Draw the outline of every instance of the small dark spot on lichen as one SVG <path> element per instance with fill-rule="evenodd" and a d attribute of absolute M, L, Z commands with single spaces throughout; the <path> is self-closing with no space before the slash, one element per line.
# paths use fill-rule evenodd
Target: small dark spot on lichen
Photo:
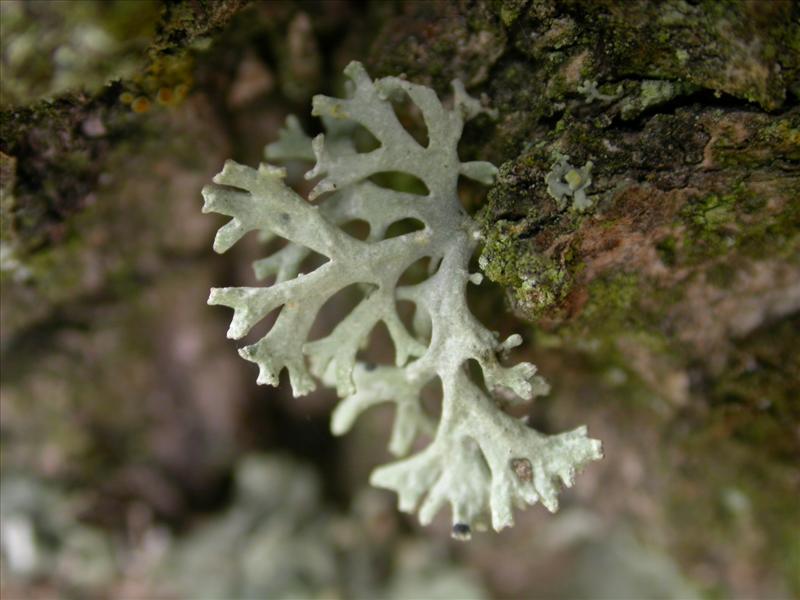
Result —
<path fill-rule="evenodd" d="M 469 525 L 464 523 L 457 523 L 453 525 L 452 532 L 452 538 L 464 541 L 471 539 L 471 529 Z"/>
<path fill-rule="evenodd" d="M 376 364 L 371 362 L 367 362 L 366 364 L 365 362 L 365 368 L 367 371 L 371 371 L 375 370 L 376 366 Z"/>
<path fill-rule="evenodd" d="M 531 482 L 533 478 L 532 466 L 529 460 L 525 458 L 516 458 L 511 460 L 511 467 L 518 479 L 522 482 Z"/>
<path fill-rule="evenodd" d="M 283 223 L 287 223 L 290 222 L 291 219 L 289 214 L 285 212 L 284 212 L 280 214 L 280 218 Z"/>

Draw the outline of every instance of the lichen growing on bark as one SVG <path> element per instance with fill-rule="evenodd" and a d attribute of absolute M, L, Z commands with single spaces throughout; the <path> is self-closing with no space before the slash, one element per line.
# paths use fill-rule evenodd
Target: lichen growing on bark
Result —
<path fill-rule="evenodd" d="M 800 20 L 795 3 L 697 2 L 498 2 L 487 21 L 492 29 L 499 18 L 505 31 L 507 49 L 496 58 L 485 87 L 500 116 L 497 124 L 487 124 L 466 140 L 480 155 L 507 158 L 480 216 L 487 241 L 481 260 L 488 276 L 505 287 L 508 302 L 517 314 L 535 323 L 540 336 L 559 349 L 581 349 L 598 369 L 622 370 L 633 387 L 677 405 L 705 402 L 707 392 L 696 379 L 724 377 L 738 340 L 770 324 L 790 321 L 800 306 L 800 244 L 797 208 L 800 122 L 797 81 L 800 64 Z M 592 161 L 592 207 L 582 216 L 559 206 L 546 192 L 546 178 L 556 154 L 569 155 L 574 166 Z M 778 468 L 769 485 L 778 498 L 795 474 Z M 531 288 L 529 281 L 548 281 L 546 288 Z M 689 528 L 675 531 L 676 538 L 689 534 Z M 792 546 L 777 542 L 789 556 Z M 749 488 L 750 476 L 738 471 Z M 691 494 L 691 482 L 679 492 Z"/>
<path fill-rule="evenodd" d="M 490 184 L 497 169 L 487 161 L 460 162 L 456 149 L 465 122 L 488 109 L 466 94 L 461 81 L 453 81 L 453 108 L 445 108 L 431 89 L 390 76 L 373 82 L 360 63 L 353 62 L 344 70 L 351 82 L 346 99 L 315 96 L 314 113 L 324 118 L 326 133 L 304 143 L 295 119 L 288 122 L 279 141 L 267 147 L 267 157 L 306 158 L 309 145 L 317 162 L 305 178 L 321 177 L 309 194 L 310 202 L 322 196 L 320 204 L 311 206 L 283 183 L 287 171 L 262 162 L 258 171 L 230 161 L 203 191 L 205 212 L 217 212 L 232 218 L 215 236 L 214 250 L 224 253 L 250 231 L 260 231 L 265 242 L 284 237 L 289 245 L 253 265 L 259 278 L 276 277 L 272 286 L 213 288 L 208 302 L 235 309 L 228 336 L 239 340 L 276 308 L 283 307 L 270 331 L 254 343 L 240 349 L 240 356 L 259 365 L 258 383 L 277 385 L 281 371 L 287 369 L 295 397 L 305 395 L 316 388 L 314 376 L 333 386 L 342 399 L 333 414 L 332 430 L 339 435 L 349 430 L 356 418 L 377 403 L 394 402 L 397 412 L 389 449 L 400 458 L 410 454 L 419 433 L 433 434 L 433 440 L 422 451 L 376 469 L 369 480 L 375 485 L 397 491 L 401 511 L 418 512 L 421 523 L 428 524 L 445 503 L 450 503 L 454 538 L 469 539 L 473 530 L 491 526 L 497 531 L 514 524 L 513 508 L 540 502 L 552 512 L 558 510 L 557 482 L 572 487 L 576 473 L 587 463 L 602 457 L 600 441 L 588 438 L 584 427 L 550 437 L 538 433 L 504 412 L 468 377 L 468 361 L 476 361 L 491 394 L 506 390 L 518 405 L 549 389 L 530 362 L 504 368 L 498 358 L 523 340 L 515 334 L 502 341 L 472 317 L 466 302 L 467 283 L 480 284 L 483 275 L 469 272 L 469 263 L 480 238 L 478 227 L 461 206 L 456 192 L 459 175 Z M 308 340 L 316 314 L 335 293 L 355 283 L 369 288 L 366 296 L 325 338 Z M 379 322 L 387 326 L 395 349 L 395 366 L 369 366 L 357 361 L 357 351 Z M 415 141 L 397 119 L 390 100 L 406 95 L 419 110 L 427 128 L 427 144 Z M 376 186 L 368 178 L 395 170 L 420 179 L 426 193 L 412 194 Z M 435 429 L 421 406 L 422 387 L 437 379 L 442 383 L 441 418 Z M 422 259 L 429 261 L 428 278 L 414 285 L 399 285 L 400 276 Z M 388 238 L 389 226 L 405 218 L 423 223 L 423 230 Z M 351 238 L 340 227 L 355 219 L 364 219 L 370 227 L 366 241 Z M 358 125 L 368 130 L 380 144 L 369 152 L 359 152 L 354 138 Z M 400 300 L 416 306 L 411 330 L 403 323 L 395 307 Z M 307 274 L 300 269 L 313 250 L 328 260 Z M 543 287 L 547 282 L 529 281 L 531 288 Z"/>
<path fill-rule="evenodd" d="M 180 0 L 159 5 L 158 24 L 143 52 L 85 76 L 88 90 L 67 90 L 52 102 L 19 104 L 46 143 L 22 160 L 6 148 L 34 132 L 20 121 L 3 133 L 2 240 L 14 239 L 16 264 L 2 279 L 3 466 L 38 468 L 47 480 L 87 494 L 114 528 L 145 505 L 161 523 L 215 511 L 228 489 L 207 473 L 232 473 L 232 448 L 255 443 L 294 451 L 314 461 L 336 503 L 352 501 L 344 491 L 365 480 L 391 429 L 390 415 L 371 410 L 353 436 L 331 439 L 319 399 L 293 400 L 249 386 L 251 376 L 218 347 L 219 371 L 196 362 L 197 338 L 217 342 L 221 325 L 175 306 L 174 312 L 133 310 L 142 301 L 173 306 L 161 283 L 200 260 L 203 274 L 173 284 L 187 295 L 222 277 L 239 278 L 246 241 L 234 260 L 206 260 L 207 231 L 193 219 L 196 191 L 225 157 L 254 162 L 289 112 L 300 113 L 311 93 L 342 93 L 340 71 L 352 59 L 364 60 L 373 76 L 397 75 L 444 91 L 455 76 L 499 111 L 498 121 L 478 116 L 465 131 L 458 151 L 499 165 L 500 177 L 487 196 L 464 187 L 469 207 L 479 209 L 487 274 L 503 288 L 484 283 L 469 305 L 507 334 L 520 323 L 503 323 L 504 304 L 527 321 L 533 361 L 550 375 L 557 403 L 544 398 L 520 413 L 548 432 L 584 422 L 613 449 L 567 497 L 558 519 L 527 510 L 497 544 L 488 536 L 460 550 L 459 560 L 484 578 L 495 597 L 555 596 L 562 566 L 587 595 L 597 595 L 594 557 L 617 556 L 620 529 L 634 530 L 637 556 L 659 549 L 702 594 L 723 597 L 787 597 L 797 594 L 797 448 L 792 397 L 797 382 L 798 181 L 800 20 L 796 1 L 492 0 L 484 2 L 259 2 Z M 591 206 L 584 213 L 558 208 L 543 182 L 559 153 L 577 167 L 592 160 Z M 131 58 L 139 71 L 121 81 L 113 114 L 100 120 L 108 134 L 86 141 L 79 107 L 92 105 L 110 73 L 125 73 Z M 134 417 L 143 397 L 148 411 L 176 407 L 154 452 L 152 424 L 141 430 Z M 12 89 L 42 90 L 41 53 L 21 72 Z M 377 536 L 368 560 L 393 566 L 397 539 Z M 112 385 L 115 364 L 148 374 L 124 389 Z M 212 459 L 189 469 L 169 452 L 190 458 L 199 438 Z M 605 564 L 605 582 L 621 583 L 635 561 Z M 156 368 L 167 356 L 188 375 L 162 380 Z M 110 321 L 136 324 L 136 335 L 97 324 Z M 121 421 L 131 424 L 131 436 L 106 434 Z M 91 458 L 107 455 L 109 440 L 125 441 L 100 465 Z M 46 414 L 59 415 L 55 429 L 41 425 Z M 635 598 L 654 592 L 650 587 L 619 594 Z M 86 160 L 60 164 L 73 149 Z M 301 118 L 302 129 L 316 132 L 317 122 Z M 219 411 L 247 406 L 235 419 Z M 125 2 L 88 7 L 100 13 Z M 417 532 L 391 518 L 403 535 Z M 92 118 L 86 132 L 103 131 Z M 106 408 L 119 405 L 116 422 Z M 61 115 L 38 119 L 55 107 Z M 400 111 L 405 125 L 415 114 Z"/>

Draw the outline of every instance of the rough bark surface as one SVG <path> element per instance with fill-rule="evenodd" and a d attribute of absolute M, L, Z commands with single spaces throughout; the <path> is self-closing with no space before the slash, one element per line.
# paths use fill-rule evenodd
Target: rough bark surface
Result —
<path fill-rule="evenodd" d="M 324 501 L 346 504 L 376 462 L 369 455 L 382 445 L 390 420 L 379 414 L 358 436 L 341 443 L 327 435 L 326 397 L 296 403 L 284 392 L 259 391 L 224 340 L 224 322 L 201 307 L 206 287 L 246 283 L 247 250 L 223 262 L 205 252 L 217 223 L 199 215 L 199 189 L 228 157 L 254 164 L 288 112 L 303 113 L 312 94 L 338 92 L 342 67 L 360 59 L 373 77 L 403 74 L 444 94 L 455 77 L 499 111 L 497 122 L 481 117 L 466 129 L 459 155 L 500 165 L 500 177 L 484 199 L 465 186 L 464 202 L 480 219 L 485 239 L 480 265 L 497 287 L 477 294 L 474 305 L 503 331 L 528 323 L 529 356 L 555 388 L 529 412 L 538 429 L 562 430 L 585 421 L 605 445 L 607 460 L 585 474 L 560 516 L 524 515 L 513 531 L 446 551 L 480 575 L 483 589 L 496 596 L 637 595 L 636 580 L 643 576 L 670 596 L 785 597 L 800 591 L 800 215 L 800 4 L 787 1 L 707 0 L 492 0 L 481 2 L 223 2 L 147 2 L 133 20 L 124 1 L 71 13 L 50 10 L 45 19 L 37 3 L 3 2 L 3 89 L 0 121 L 3 413 L 3 473 L 23 472 L 75 489 L 105 532 L 143 505 L 150 512 L 139 528 L 186 525 L 196 511 L 225 505 L 233 466 L 244 451 L 282 449 L 312 462 L 322 479 Z M 368 539 L 393 549 L 408 534 L 389 510 Z M 584 191 L 586 202 L 548 192 L 548 175 Z M 33 39 L 51 39 L 53 61 L 26 60 Z M 80 46 L 89 27 L 107 33 L 102 45 Z M 357 550 L 379 562 L 395 556 L 373 547 Z M 627 589 L 600 584 L 610 568 Z M 367 587 L 330 584 L 347 593 L 377 594 Z M 353 550 L 333 535 L 324 543 Z M 591 181 L 577 179 L 589 161 Z"/>

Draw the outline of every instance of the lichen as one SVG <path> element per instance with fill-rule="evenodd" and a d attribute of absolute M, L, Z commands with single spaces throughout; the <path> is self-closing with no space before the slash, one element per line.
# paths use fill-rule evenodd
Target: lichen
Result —
<path fill-rule="evenodd" d="M 576 168 L 569 163 L 569 156 L 561 156 L 546 175 L 545 179 L 548 194 L 556 200 L 559 209 L 564 209 L 568 198 L 572 198 L 571 208 L 580 212 L 584 211 L 591 206 L 592 202 L 586 195 L 586 191 L 592 183 L 591 172 L 593 165 L 592 161 L 587 161 L 581 168 Z"/>
<path fill-rule="evenodd" d="M 466 285 L 481 283 L 482 275 L 469 272 L 469 263 L 481 237 L 479 227 L 464 211 L 455 192 L 459 175 L 490 184 L 497 170 L 488 162 L 460 162 L 456 150 L 465 120 L 488 111 L 455 80 L 453 109 L 446 109 L 431 89 L 391 76 L 373 82 L 359 63 L 353 62 L 344 70 L 351 82 L 346 99 L 315 96 L 313 114 L 321 116 L 327 132 L 301 146 L 297 123 L 290 120 L 279 142 L 268 147 L 267 158 L 306 158 L 310 145 L 317 163 L 305 176 L 309 179 L 320 177 L 308 198 L 323 200 L 313 207 L 284 184 L 285 170 L 264 163 L 256 170 L 229 161 L 204 192 L 204 211 L 226 214 L 233 219 L 218 231 L 214 249 L 224 253 L 249 231 L 260 231 L 263 241 L 284 237 L 290 244 L 253 264 L 258 278 L 275 277 L 272 286 L 213 289 L 208 302 L 235 309 L 228 337 L 241 338 L 274 309 L 283 306 L 271 330 L 258 341 L 239 350 L 241 355 L 259 366 L 258 383 L 275 385 L 285 367 L 296 395 L 306 394 L 316 387 L 315 377 L 336 388 L 343 400 L 334 411 L 331 428 L 337 435 L 346 432 L 361 413 L 379 402 L 395 402 L 397 411 L 389 448 L 394 455 L 408 456 L 419 433 L 433 435 L 433 442 L 417 453 L 373 471 L 371 483 L 398 492 L 401 511 L 419 511 L 420 522 L 427 525 L 446 502 L 451 505 L 454 537 L 464 539 L 490 523 L 496 531 L 513 524 L 513 507 L 541 502 L 552 512 L 558 508 L 556 481 L 572 486 L 577 469 L 601 456 L 600 442 L 587 437 L 585 427 L 554 436 L 542 435 L 503 411 L 468 375 L 467 362 L 477 361 L 489 391 L 505 389 L 522 402 L 549 390 L 531 363 L 502 367 L 498 357 L 523 341 L 518 334 L 501 341 L 473 317 L 466 305 Z M 362 300 L 325 338 L 308 341 L 312 323 L 325 302 L 337 292 L 357 282 L 367 292 Z M 356 360 L 360 346 L 379 322 L 386 324 L 395 346 L 395 365 L 367 365 Z M 428 132 L 428 145 L 419 144 L 398 121 L 390 101 L 406 96 L 419 108 Z M 396 171 L 413 175 L 423 183 L 428 193 L 421 195 L 379 187 L 369 179 L 376 174 Z M 441 419 L 436 427 L 419 402 L 422 387 L 438 378 L 443 388 Z M 398 280 L 411 266 L 423 259 L 429 262 L 428 278 L 415 285 L 399 285 Z M 358 153 L 352 137 L 358 126 L 366 128 L 380 144 L 377 149 Z M 340 227 L 353 219 L 365 220 L 371 229 L 365 241 L 351 237 Z M 424 228 L 394 237 L 386 236 L 390 224 L 410 218 L 420 222 Z M 412 302 L 416 308 L 410 331 L 397 312 L 397 301 Z M 302 264 L 313 250 L 328 260 L 308 273 L 301 273 Z M 520 479 L 518 466 L 528 460 L 533 476 Z M 545 289 L 547 284 L 530 278 L 525 284 L 532 290 Z"/>
<path fill-rule="evenodd" d="M 577 88 L 578 92 L 584 95 L 586 103 L 590 104 L 597 100 L 603 103 L 610 102 L 618 98 L 622 90 L 622 86 L 617 86 L 617 91 L 613 94 L 602 94 L 598 88 L 596 80 L 584 80 Z"/>

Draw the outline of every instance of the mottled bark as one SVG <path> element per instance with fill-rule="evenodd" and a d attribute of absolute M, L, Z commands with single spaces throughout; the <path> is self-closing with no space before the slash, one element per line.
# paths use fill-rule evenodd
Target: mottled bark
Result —
<path fill-rule="evenodd" d="M 500 303 L 529 325 L 529 353 L 555 390 L 529 414 L 540 429 L 562 430 L 587 421 L 593 436 L 604 440 L 608 459 L 583 476 L 563 517 L 524 516 L 513 532 L 462 549 L 461 560 L 477 567 L 497 596 L 575 592 L 549 568 L 551 551 L 580 572 L 575 545 L 528 551 L 533 529 L 556 533 L 558 519 L 582 517 L 590 550 L 633 530 L 641 544 L 662 548 L 696 589 L 725 596 L 756 597 L 799 595 L 800 513 L 800 349 L 800 9 L 795 1 L 493 0 L 482 2 L 317 2 L 247 3 L 229 0 L 149 3 L 136 22 L 124 19 L 126 2 L 77 17 L 112 36 L 83 62 L 22 62 L 27 35 L 61 32 L 50 50 L 76 50 L 75 21 L 55 13 L 43 20 L 34 3 L 21 5 L 11 38 L 4 29 L 3 63 L 15 85 L 4 84 L 0 121 L 3 425 L 14 433 L 4 441 L 3 463 L 79 484 L 114 524 L 133 502 L 143 502 L 169 522 L 180 522 L 188 511 L 220 501 L 232 463 L 244 447 L 282 447 L 311 458 L 325 475 L 326 494 L 341 499 L 365 481 L 385 421 L 344 443 L 327 438 L 324 399 L 297 405 L 275 392 L 255 391 L 231 348 L 223 346 L 224 324 L 202 310 L 183 312 L 176 303 L 204 302 L 203 288 L 245 281 L 246 252 L 224 263 L 207 255 L 215 223 L 199 215 L 199 190 L 227 157 L 254 164 L 288 111 L 303 114 L 312 93 L 339 91 L 341 69 L 352 58 L 364 62 L 373 77 L 401 74 L 444 92 L 456 77 L 500 112 L 497 122 L 482 116 L 464 132 L 461 157 L 495 162 L 501 174 L 484 201 L 474 188 L 464 187 L 464 202 L 477 213 L 486 237 L 480 265 L 498 287 L 476 295 L 478 310 L 496 320 Z M 199 439 L 208 446 L 201 468 L 189 465 Z M 28 449 L 52 441 L 50 457 L 32 459 Z M 175 368 L 164 378 L 153 362 L 156 355 Z M 548 174 L 560 180 L 564 195 L 548 188 Z M 136 410 L 142 398 L 155 423 Z M 106 401 L 127 408 L 110 414 Z M 173 412 L 158 412 L 164 398 Z"/>

